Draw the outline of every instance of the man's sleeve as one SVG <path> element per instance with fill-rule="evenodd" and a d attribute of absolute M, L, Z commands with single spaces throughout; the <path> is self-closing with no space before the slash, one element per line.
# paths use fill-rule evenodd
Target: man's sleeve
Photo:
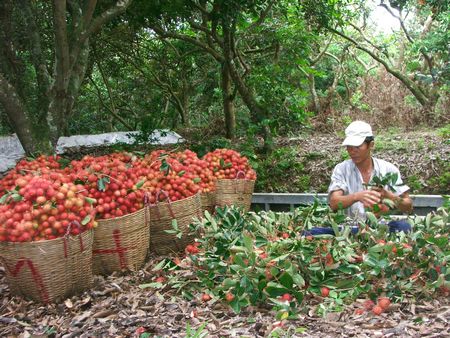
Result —
<path fill-rule="evenodd" d="M 328 194 L 329 194 L 334 191 L 339 190 L 343 190 L 344 194 L 348 194 L 349 189 L 348 186 L 344 172 L 342 166 L 338 165 L 334 168 L 331 178 L 331 182 L 328 188 Z"/>

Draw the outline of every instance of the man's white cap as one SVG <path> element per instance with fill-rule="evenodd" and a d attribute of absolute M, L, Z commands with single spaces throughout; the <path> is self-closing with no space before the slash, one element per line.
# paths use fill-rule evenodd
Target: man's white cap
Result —
<path fill-rule="evenodd" d="M 345 133 L 346 137 L 341 146 L 360 146 L 368 136 L 369 137 L 373 136 L 372 128 L 368 123 L 361 121 L 354 121 L 345 129 Z"/>

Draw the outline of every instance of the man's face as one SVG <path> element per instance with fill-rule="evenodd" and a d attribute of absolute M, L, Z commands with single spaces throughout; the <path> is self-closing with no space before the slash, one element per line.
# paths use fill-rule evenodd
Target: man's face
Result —
<path fill-rule="evenodd" d="M 363 162 L 369 158 L 370 158 L 371 149 L 373 148 L 373 142 L 368 143 L 364 142 L 359 146 L 347 146 L 347 151 L 350 157 L 355 164 L 358 164 Z"/>

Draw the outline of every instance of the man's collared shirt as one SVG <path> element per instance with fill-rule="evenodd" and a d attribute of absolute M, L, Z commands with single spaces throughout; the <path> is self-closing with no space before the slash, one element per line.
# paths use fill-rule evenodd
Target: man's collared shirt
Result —
<path fill-rule="evenodd" d="M 346 195 L 365 190 L 367 189 L 363 186 L 363 179 L 360 172 L 352 160 L 350 159 L 337 164 L 333 171 L 331 178 L 331 182 L 328 189 L 328 198 L 331 192 L 338 190 L 342 190 L 345 196 Z M 397 182 L 393 188 L 395 189 L 394 193 L 398 196 L 409 190 L 408 186 L 403 184 L 398 168 L 392 163 L 376 158 L 372 158 L 373 162 L 373 169 L 370 180 L 374 176 L 382 177 L 388 173 L 397 173 Z M 366 215 L 363 204 L 360 202 L 356 202 L 346 210 L 348 216 L 362 220 L 366 219 Z M 386 191 L 389 187 L 385 187 Z"/>

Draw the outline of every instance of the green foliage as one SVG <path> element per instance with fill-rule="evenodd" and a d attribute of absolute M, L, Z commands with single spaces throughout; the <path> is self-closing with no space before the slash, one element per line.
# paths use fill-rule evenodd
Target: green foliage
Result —
<path fill-rule="evenodd" d="M 450 124 L 447 124 L 441 128 L 438 129 L 438 133 L 441 137 L 445 139 L 449 142 L 450 142 Z"/>
<path fill-rule="evenodd" d="M 203 142 L 195 143 L 190 144 L 190 149 L 195 152 L 196 152 L 199 157 L 202 157 L 207 153 L 216 149 L 224 148 L 228 148 L 233 149 L 232 145 L 230 140 L 223 137 L 214 137 L 210 139 Z"/>
<path fill-rule="evenodd" d="M 258 164 L 255 168 L 258 179 L 256 182 L 256 189 L 264 188 L 265 191 L 288 191 L 288 189 L 297 188 L 301 189 L 305 188 L 305 177 L 302 178 L 303 169 L 304 167 L 298 157 L 295 149 L 290 147 L 280 147 L 264 157 L 261 156 Z M 295 182 L 285 180 L 288 177 L 298 177 Z"/>
<path fill-rule="evenodd" d="M 418 193 L 422 191 L 423 187 L 423 183 L 422 183 L 420 178 L 419 177 L 415 175 L 410 175 L 412 176 L 407 177 L 405 181 L 405 184 L 409 186 L 411 190 L 410 192 L 414 193 Z"/>
<path fill-rule="evenodd" d="M 318 300 L 322 286 L 330 289 L 329 297 L 323 299 L 316 311 L 323 315 L 331 311 L 341 311 L 356 299 L 363 297 L 374 299 L 381 295 L 385 295 L 395 302 L 405 298 L 426 299 L 437 296 L 450 286 L 450 271 L 447 265 L 450 250 L 448 238 L 448 208 L 440 208 L 438 213 L 429 214 L 424 218 L 414 218 L 409 221 L 413 224 L 413 233 L 386 233 L 386 227 L 380 224 L 373 229 L 361 223 L 359 234 L 350 235 L 350 229 L 345 225 L 340 232 L 336 224 L 345 224 L 344 215 L 331 213 L 327 207 L 316 203 L 310 206 L 298 208 L 289 213 L 262 212 L 246 214 L 235 208 L 218 209 L 214 217 L 206 212 L 204 218 L 195 222 L 192 228 L 193 233 L 203 235 L 198 239 L 200 252 L 194 255 L 189 255 L 176 265 L 169 259 L 163 260 L 154 270 L 165 270 L 169 277 L 168 285 L 190 299 L 199 298 L 202 293 L 208 293 L 214 301 L 223 301 L 227 294 L 229 306 L 237 313 L 249 306 L 270 305 L 276 310 L 278 319 L 285 319 L 307 309 L 312 295 Z M 315 226 L 332 226 L 337 236 L 324 235 L 315 237 L 302 236 L 303 231 Z M 288 293 L 292 298 L 284 300 L 280 297 Z"/>
<path fill-rule="evenodd" d="M 207 323 L 205 323 L 201 324 L 199 328 L 197 329 L 196 330 L 191 328 L 189 323 L 188 321 L 186 328 L 186 333 L 185 337 L 188 338 L 203 338 L 208 336 L 208 332 L 204 331 L 205 327 L 206 327 Z"/>
<path fill-rule="evenodd" d="M 450 193 L 450 165 L 447 164 L 447 171 L 445 172 L 440 176 L 434 177 L 432 178 L 427 182 L 429 185 L 434 187 L 435 191 L 439 191 L 443 193 L 443 194 L 447 194 Z"/>
<path fill-rule="evenodd" d="M 363 111 L 368 111 L 370 110 L 370 106 L 362 101 L 363 92 L 362 94 L 362 92 L 358 90 L 353 95 L 350 100 L 353 106 Z"/>

